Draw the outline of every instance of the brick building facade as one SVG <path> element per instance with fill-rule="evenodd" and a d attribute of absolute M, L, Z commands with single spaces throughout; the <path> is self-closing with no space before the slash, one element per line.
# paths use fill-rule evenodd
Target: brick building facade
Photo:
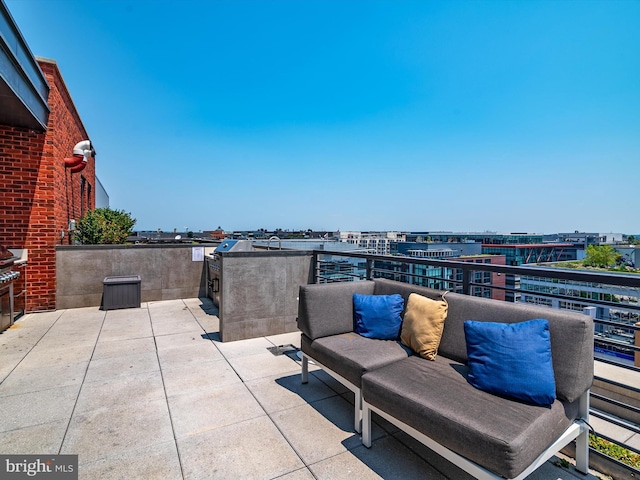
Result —
<path fill-rule="evenodd" d="M 56 309 L 56 245 L 71 243 L 69 228 L 70 220 L 80 219 L 85 211 L 95 207 L 95 158 L 89 157 L 83 170 L 76 173 L 65 167 L 65 158 L 72 157 L 74 146 L 89 137 L 74 104 L 55 61 L 46 59 L 37 60 L 49 86 L 47 102 L 50 110 L 46 131 L 29 128 L 0 124 L 0 244 L 12 249 L 26 249 L 28 253 L 26 272 L 26 311 Z"/>

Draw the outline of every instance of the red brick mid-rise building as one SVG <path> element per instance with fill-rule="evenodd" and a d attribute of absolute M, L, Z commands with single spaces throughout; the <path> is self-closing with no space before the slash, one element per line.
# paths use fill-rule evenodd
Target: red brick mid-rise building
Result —
<path fill-rule="evenodd" d="M 88 151 L 79 167 L 71 168 L 65 165 L 65 158 L 73 158 L 75 146 L 89 137 L 55 61 L 46 59 L 34 59 L 14 23 L 12 31 L 2 33 L 17 38 L 18 47 L 14 47 L 14 57 L 11 74 L 3 75 L 0 91 L 2 99 L 0 118 L 0 244 L 12 250 L 26 250 L 28 260 L 22 276 L 26 284 L 26 311 L 49 310 L 56 308 L 56 245 L 72 243 L 69 234 L 75 220 L 80 219 L 87 210 L 95 207 L 95 192 L 96 188 L 95 159 Z M 9 84 L 14 78 L 17 86 Z"/>

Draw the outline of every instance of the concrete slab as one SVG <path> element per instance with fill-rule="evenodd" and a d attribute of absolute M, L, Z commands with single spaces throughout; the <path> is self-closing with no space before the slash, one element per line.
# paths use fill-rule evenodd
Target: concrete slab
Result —
<path fill-rule="evenodd" d="M 156 345 L 159 352 L 173 348 L 205 344 L 212 344 L 211 340 L 204 331 L 200 332 L 189 332 L 176 334 L 156 335 L 155 340 Z"/>
<path fill-rule="evenodd" d="M 168 402 L 176 438 L 192 435 L 266 415 L 264 411 L 255 399 L 243 384 L 237 383 L 187 394 L 169 397 Z"/>
<path fill-rule="evenodd" d="M 84 307 L 64 310 L 58 319 L 56 323 L 57 324 L 61 322 L 65 323 L 78 320 L 85 324 L 88 324 L 92 322 L 99 322 L 104 319 L 106 312 L 101 310 L 97 307 Z"/>
<path fill-rule="evenodd" d="M 184 467 L 185 478 L 210 478 L 233 479 L 237 478 L 258 479 L 272 479 L 301 469 L 305 466 L 268 417 L 264 416 L 215 429 L 201 434 L 178 439 L 178 447 Z"/>
<path fill-rule="evenodd" d="M 278 480 L 314 480 L 316 477 L 310 472 L 308 468 L 303 468 L 287 474 L 282 476 L 278 477 Z"/>
<path fill-rule="evenodd" d="M 41 328 L 43 327 L 48 328 L 65 313 L 64 309 L 63 309 L 34 313 L 28 313 L 18 319 L 14 325 L 20 325 L 26 328 Z"/>
<path fill-rule="evenodd" d="M 361 446 L 357 447 L 350 451 L 331 457 L 309 466 L 311 471 L 317 479 L 338 480 L 352 480 L 356 478 L 360 480 L 394 478 L 422 480 L 426 478 L 430 480 L 447 480 L 447 478 L 395 439 L 391 437 L 384 437 L 372 443 L 371 449 Z"/>
<path fill-rule="evenodd" d="M 172 318 L 168 318 L 158 321 L 152 321 L 153 335 L 158 336 L 170 334 L 185 333 L 193 332 L 196 333 L 205 332 L 195 319 L 180 320 Z"/>
<path fill-rule="evenodd" d="M 116 324 L 121 322 L 132 323 L 150 323 L 150 314 L 149 310 L 145 304 L 141 304 L 141 308 L 131 308 L 111 310 L 106 311 L 105 320 L 105 325 L 112 324 Z"/>
<path fill-rule="evenodd" d="M 0 354 L 9 353 L 25 353 L 36 344 L 44 336 L 48 329 L 23 328 L 19 323 L 16 323 L 6 330 L 0 333 Z"/>
<path fill-rule="evenodd" d="M 0 348 L 0 372 L 6 372 L 7 374 L 14 368 L 24 359 L 27 354 L 27 352 L 2 351 Z"/>
<path fill-rule="evenodd" d="M 194 298 L 190 299 L 184 299 L 184 303 L 194 316 L 199 323 L 205 322 L 206 323 L 212 320 L 216 320 L 219 321 L 218 316 L 219 311 L 218 309 L 209 298 Z"/>
<path fill-rule="evenodd" d="M 248 356 L 267 352 L 267 348 L 274 346 L 272 342 L 263 337 L 262 337 L 233 342 L 216 342 L 216 346 L 224 356 L 228 360 L 240 357 Z"/>
<path fill-rule="evenodd" d="M 87 370 L 89 362 L 62 364 L 55 364 L 51 366 L 42 366 L 38 367 L 31 362 L 29 366 L 18 365 L 5 379 L 0 386 L 0 397 L 40 391 L 46 389 L 74 385 L 80 385 L 84 379 L 85 374 Z"/>
<path fill-rule="evenodd" d="M 38 343 L 39 346 L 44 347 L 64 349 L 81 346 L 95 346 L 99 333 L 98 331 L 92 332 L 84 332 L 80 329 L 76 331 L 49 333 L 42 338 Z"/>
<path fill-rule="evenodd" d="M 51 422 L 4 432 L 0 432 L 0 451 L 4 454 L 29 455 L 46 454 L 58 454 L 60 448 L 68 425 L 68 419 Z"/>
<path fill-rule="evenodd" d="M 227 360 L 245 382 L 259 378 L 269 377 L 275 374 L 280 374 L 284 375 L 300 371 L 300 365 L 295 361 L 286 355 L 275 356 L 267 351 L 256 355 L 231 358 Z"/>
<path fill-rule="evenodd" d="M 132 450 L 173 441 L 173 434 L 165 399 L 144 402 L 131 402 L 127 405 L 110 408 L 106 407 L 76 414 L 72 418 L 61 449 L 61 454 L 78 454 L 84 464 L 117 454 L 122 454 Z"/>
<path fill-rule="evenodd" d="M 88 463 L 83 461 L 83 457 L 79 457 L 79 468 L 80 478 L 93 479 L 147 479 L 182 480 L 183 478 L 176 445 L 174 441 L 169 441 L 147 447 L 138 449 L 127 450 L 117 455 L 110 455 Z"/>
<path fill-rule="evenodd" d="M 222 355 L 210 340 L 196 345 L 179 347 L 162 350 L 158 349 L 158 355 L 160 362 L 161 368 L 166 369 L 171 368 L 175 368 L 182 365 L 192 365 L 204 362 L 211 362 L 223 359 Z"/>
<path fill-rule="evenodd" d="M 139 338 L 152 337 L 153 335 L 153 331 L 150 322 L 139 323 L 111 325 L 111 326 L 103 328 L 101 332 L 98 340 L 102 342 L 107 341 L 116 341 Z"/>
<path fill-rule="evenodd" d="M 94 348 L 94 345 L 88 345 L 70 346 L 67 348 L 61 348 L 48 344 L 41 345 L 39 344 L 33 348 L 20 364 L 20 368 L 26 368 L 33 367 L 37 368 L 46 365 L 50 366 L 77 363 L 86 363 L 91 360 Z"/>
<path fill-rule="evenodd" d="M 312 403 L 289 409 L 276 412 L 270 415 L 273 421 L 305 463 L 310 465 L 345 452 L 361 445 L 360 435 L 353 432 L 353 407 L 338 395 Z M 372 438 L 377 438 L 384 434 L 382 430 L 373 425 Z"/>
<path fill-rule="evenodd" d="M 53 422 L 59 420 L 69 420 L 80 388 L 80 384 L 42 390 L 34 392 L 2 397 L 2 409 L 0 409 L 0 431 L 5 432 L 31 426 Z"/>
<path fill-rule="evenodd" d="M 277 375 L 249 381 L 245 383 L 247 387 L 255 397 L 268 414 L 300 406 L 337 395 L 337 393 L 315 377 L 311 375 L 309 377 L 309 382 L 305 384 L 301 384 L 301 378 L 299 374 L 294 374 L 290 375 Z"/>
<path fill-rule="evenodd" d="M 205 391 L 227 385 L 241 383 L 241 379 L 227 362 L 223 360 L 212 362 L 203 362 L 184 364 L 177 366 L 171 365 L 162 369 L 162 374 L 167 397 Z"/>
<path fill-rule="evenodd" d="M 123 376 L 146 372 L 159 371 L 160 367 L 158 361 L 156 352 L 146 352 L 140 354 L 121 356 L 110 358 L 106 358 L 92 361 L 89 366 L 85 380 L 86 382 L 103 381 L 107 379 L 115 379 Z"/>
<path fill-rule="evenodd" d="M 219 341 L 220 335 L 219 336 L 220 327 L 220 321 L 218 317 L 212 317 L 214 316 L 206 318 L 197 318 L 198 323 L 204 331 L 211 334 L 216 333 Z"/>
<path fill-rule="evenodd" d="M 165 393 L 161 371 L 152 371 L 113 378 L 109 378 L 92 382 L 85 382 L 80 391 L 74 413 L 82 413 L 101 408 L 108 408 L 128 405 L 132 402 L 148 402 L 165 398 Z"/>
<path fill-rule="evenodd" d="M 190 319 L 195 320 L 195 317 L 183 300 L 165 300 L 157 302 L 148 302 L 148 310 L 152 320 L 158 322 L 169 319 L 179 320 L 184 319 Z"/>
<path fill-rule="evenodd" d="M 433 468 L 437 471 L 442 473 L 445 477 L 454 480 L 475 480 L 474 477 L 462 470 L 458 467 L 434 452 L 430 449 L 410 436 L 403 432 L 398 430 L 393 436 L 396 440 L 423 459 Z M 381 419 L 377 414 L 373 414 L 372 420 L 379 425 Z"/>
<path fill-rule="evenodd" d="M 153 336 L 146 337 L 120 340 L 111 340 L 105 341 L 101 340 L 97 342 L 93 353 L 92 360 L 97 360 L 144 353 L 155 352 L 156 348 Z"/>

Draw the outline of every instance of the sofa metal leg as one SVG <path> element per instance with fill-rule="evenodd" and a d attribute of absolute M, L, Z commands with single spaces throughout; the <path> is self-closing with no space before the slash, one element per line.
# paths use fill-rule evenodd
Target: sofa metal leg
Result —
<path fill-rule="evenodd" d="M 302 354 L 302 362 L 301 379 L 301 383 L 305 384 L 308 383 L 308 358 L 303 352 Z"/>
<path fill-rule="evenodd" d="M 585 429 L 576 439 L 576 470 L 577 470 L 584 474 L 588 474 L 589 470 L 589 431 L 585 425 Z"/>
<path fill-rule="evenodd" d="M 587 423 L 582 423 L 583 430 L 576 439 L 576 469 L 582 473 L 587 474 L 589 470 L 589 427 Z M 589 416 L 590 390 L 581 396 L 579 406 L 580 414 L 585 422 L 588 422 Z"/>
<path fill-rule="evenodd" d="M 365 447 L 370 448 L 371 446 L 371 411 L 365 403 L 364 403 L 361 411 L 362 415 L 362 442 Z"/>
<path fill-rule="evenodd" d="M 358 392 L 354 392 L 354 429 L 356 433 L 362 433 L 362 414 L 363 416 L 362 407 L 362 395 L 361 390 L 356 391 Z"/>

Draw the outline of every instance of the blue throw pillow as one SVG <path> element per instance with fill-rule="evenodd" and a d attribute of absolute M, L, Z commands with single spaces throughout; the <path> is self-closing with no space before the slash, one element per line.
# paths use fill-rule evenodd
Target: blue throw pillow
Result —
<path fill-rule="evenodd" d="M 469 382 L 475 387 L 496 394 L 514 398 L 538 405 L 550 405 L 557 398 L 552 360 L 549 328 L 547 319 L 535 319 L 528 321 L 510 324 L 490 322 L 464 321 L 469 371 Z"/>
<path fill-rule="evenodd" d="M 356 333 L 369 338 L 388 340 L 396 340 L 399 336 L 402 320 L 401 316 L 404 306 L 404 301 L 401 295 L 397 294 L 389 295 L 372 295 L 354 294 L 353 298 L 356 324 L 355 329 Z"/>

